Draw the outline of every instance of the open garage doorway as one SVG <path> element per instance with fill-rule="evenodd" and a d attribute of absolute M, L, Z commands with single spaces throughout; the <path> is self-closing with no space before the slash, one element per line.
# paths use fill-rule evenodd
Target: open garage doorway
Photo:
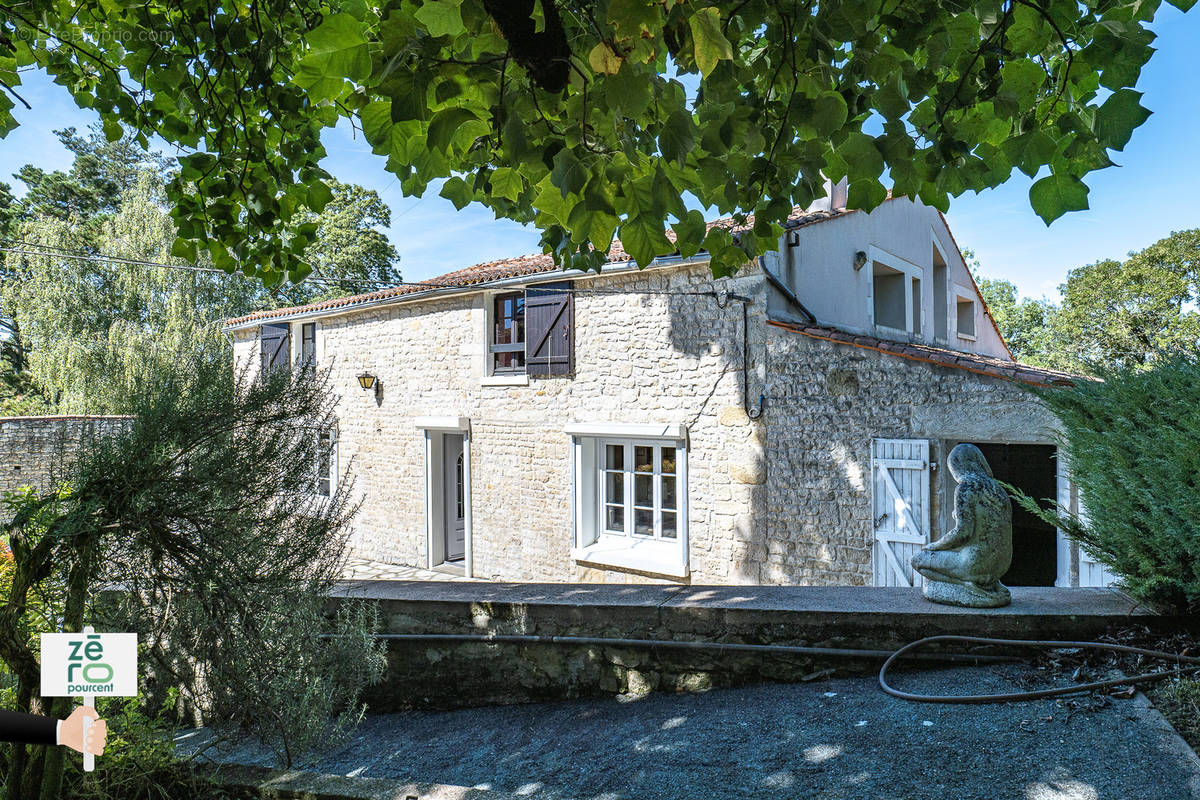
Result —
<path fill-rule="evenodd" d="M 1054 586 L 1057 575 L 1057 531 L 1055 527 L 1037 518 L 1014 502 L 1013 507 L 1013 559 L 1011 569 L 1000 579 L 1008 586 Z M 986 458 L 996 479 L 1017 487 L 1040 502 L 1057 496 L 1056 447 L 1051 445 L 975 443 Z"/>

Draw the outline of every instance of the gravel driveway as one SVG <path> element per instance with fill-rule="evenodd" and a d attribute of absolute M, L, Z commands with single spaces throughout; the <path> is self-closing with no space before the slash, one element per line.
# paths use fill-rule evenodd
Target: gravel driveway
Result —
<path fill-rule="evenodd" d="M 324 755 L 308 768 L 318 772 L 490 789 L 498 794 L 553 800 L 651 800 L 655 798 L 912 798 L 1056 800 L 1183 800 L 1200 797 L 1200 765 L 1139 701 L 1090 696 L 987 706 L 916 705 L 880 693 L 873 678 L 850 678 L 795 685 L 767 685 L 686 695 L 653 695 L 637 700 L 601 699 L 443 712 L 369 716 L 345 745 Z M 1025 666 L 1004 665 L 896 675 L 893 683 L 905 689 L 935 693 L 972 693 L 1019 690 L 1045 685 L 1048 677 Z M 244 745 L 216 757 L 222 762 L 270 764 L 260 750 Z"/>

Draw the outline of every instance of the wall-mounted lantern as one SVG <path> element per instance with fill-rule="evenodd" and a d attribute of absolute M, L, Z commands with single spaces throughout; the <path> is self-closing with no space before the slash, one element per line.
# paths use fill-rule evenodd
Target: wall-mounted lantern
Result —
<path fill-rule="evenodd" d="M 853 264 L 853 268 L 857 271 L 861 270 L 866 265 L 868 258 L 866 251 L 857 251 L 854 258 Z"/>
<path fill-rule="evenodd" d="M 365 371 L 356 376 L 360 386 L 364 391 L 370 391 L 373 389 L 377 405 L 380 405 L 382 401 L 382 384 L 374 374 Z"/>

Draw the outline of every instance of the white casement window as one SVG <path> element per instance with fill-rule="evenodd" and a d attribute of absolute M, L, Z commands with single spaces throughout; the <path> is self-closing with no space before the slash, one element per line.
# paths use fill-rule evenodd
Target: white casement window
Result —
<path fill-rule="evenodd" d="M 686 434 L 680 425 L 568 425 L 574 441 L 575 513 L 575 537 L 572 555 L 577 561 L 677 577 L 688 575 L 687 544 L 687 461 Z"/>
<path fill-rule="evenodd" d="M 678 538 L 679 520 L 678 463 L 677 448 L 674 444 L 664 445 L 648 440 L 604 439 L 599 442 L 597 472 L 601 482 L 600 490 L 603 502 L 598 505 L 600 531 L 606 534 L 673 540 Z"/>
<path fill-rule="evenodd" d="M 329 498 L 336 489 L 337 475 L 337 439 L 336 432 L 332 429 L 311 430 L 314 440 L 311 468 L 311 493 L 320 497 Z"/>

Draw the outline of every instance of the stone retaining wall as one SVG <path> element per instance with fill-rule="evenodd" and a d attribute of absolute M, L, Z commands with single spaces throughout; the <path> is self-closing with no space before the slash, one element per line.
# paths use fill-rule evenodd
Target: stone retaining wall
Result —
<path fill-rule="evenodd" d="M 67 415 L 0 418 L 0 491 L 16 490 L 26 487 L 45 489 L 66 475 L 82 444 L 91 437 L 105 435 L 128 424 L 130 418 L 125 416 L 101 416 Z"/>
<path fill-rule="evenodd" d="M 343 587 L 344 596 L 361 598 L 378 606 L 384 634 L 523 634 L 791 645 L 892 651 L 923 636 L 953 633 L 995 637 L 1088 640 L 1116 625 L 1172 626 L 1178 622 L 1154 616 L 1114 590 L 1014 588 L 1011 607 L 982 611 L 940 606 L 924 600 L 918 590 L 897 588 L 825 587 L 707 587 L 397 582 L 357 582 Z M 373 712 L 483 705 L 604 694 L 640 695 L 650 691 L 687 691 L 766 681 L 797 681 L 840 672 L 870 673 L 878 669 L 881 659 L 760 654 L 728 651 L 581 644 L 389 641 L 387 679 L 367 692 L 366 701 Z"/>

